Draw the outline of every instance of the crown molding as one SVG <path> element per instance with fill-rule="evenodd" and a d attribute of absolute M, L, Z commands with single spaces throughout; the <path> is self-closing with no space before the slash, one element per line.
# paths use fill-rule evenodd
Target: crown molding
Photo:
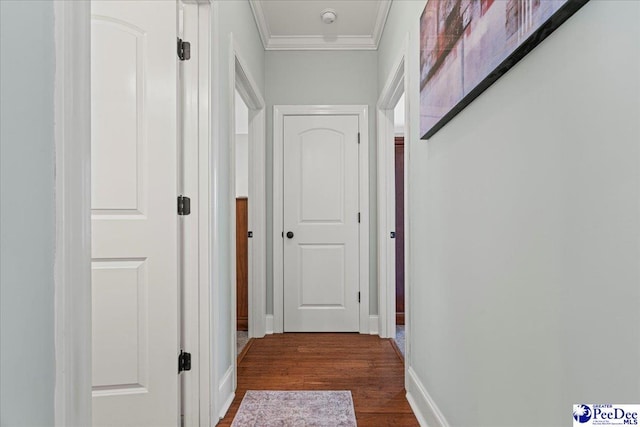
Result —
<path fill-rule="evenodd" d="M 356 36 L 340 36 L 329 38 L 320 35 L 288 36 L 278 36 L 272 35 L 262 7 L 262 0 L 249 0 L 249 1 L 264 48 L 269 51 L 278 50 L 377 50 L 386 22 L 391 5 L 392 0 L 382 0 L 379 4 L 375 23 L 373 31 L 371 35 Z"/>
<path fill-rule="evenodd" d="M 262 42 L 265 49 L 268 44 L 270 36 L 270 31 L 267 23 L 262 5 L 262 1 L 258 0 L 249 0 L 250 7 L 251 7 Z"/>
<path fill-rule="evenodd" d="M 265 50 L 363 50 L 377 50 L 377 45 L 373 37 L 369 36 L 338 36 L 329 40 L 326 39 L 322 36 L 271 36 L 268 42 L 265 46 Z"/>
<path fill-rule="evenodd" d="M 376 50 L 382 37 L 383 32 L 387 19 L 391 6 L 392 0 L 384 0 L 380 2 L 378 9 L 376 21 L 372 37 L 375 41 Z"/>

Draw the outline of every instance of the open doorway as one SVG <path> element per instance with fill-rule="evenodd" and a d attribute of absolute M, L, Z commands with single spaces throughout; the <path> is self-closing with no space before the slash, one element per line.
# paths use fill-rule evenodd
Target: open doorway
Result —
<path fill-rule="evenodd" d="M 249 247 L 250 228 L 248 211 L 249 205 L 249 180 L 248 115 L 250 110 L 236 89 L 235 94 L 235 187 L 236 247 L 236 336 L 237 354 L 239 355 L 248 342 L 249 308 L 248 304 L 250 256 Z"/>
<path fill-rule="evenodd" d="M 404 201 L 404 168 L 405 112 L 404 104 L 405 104 L 404 94 L 402 94 L 394 109 L 394 163 L 395 191 L 393 200 L 395 201 L 395 305 L 395 317 L 396 323 L 395 338 L 395 342 L 404 358 L 405 352 L 405 261 L 404 256 L 405 252 L 404 223 L 405 216 Z"/>
<path fill-rule="evenodd" d="M 392 343 L 405 362 L 405 375 L 408 375 L 411 356 L 411 283 L 410 273 L 411 251 L 408 211 L 411 182 L 407 178 L 409 171 L 412 128 L 411 124 L 410 103 L 405 95 L 410 87 L 406 63 L 408 40 L 405 44 L 392 67 L 377 103 L 378 141 L 377 146 L 378 166 L 378 276 L 380 283 L 379 298 L 380 336 L 392 339 Z"/>
<path fill-rule="evenodd" d="M 228 257 L 231 279 L 231 301 L 232 307 L 226 320 L 231 346 L 219 347 L 220 357 L 229 357 L 233 364 L 221 380 L 219 400 L 230 404 L 237 382 L 237 365 L 244 353 L 238 350 L 244 348 L 245 353 L 251 344 L 251 339 L 263 337 L 265 333 L 266 313 L 266 269 L 265 170 L 265 103 L 255 81 L 249 73 L 232 37 L 230 43 L 230 63 L 227 100 L 229 109 L 227 126 L 230 154 L 229 165 L 220 165 L 229 169 L 227 193 L 230 218 L 229 236 L 232 256 Z M 228 407 L 224 407 L 219 413 L 223 414 Z M 238 330 L 241 335 L 239 344 Z M 238 262 L 238 255 L 243 259 Z"/>

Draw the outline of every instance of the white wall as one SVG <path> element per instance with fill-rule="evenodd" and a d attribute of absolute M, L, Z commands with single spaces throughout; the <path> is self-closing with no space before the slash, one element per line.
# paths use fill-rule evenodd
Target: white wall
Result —
<path fill-rule="evenodd" d="M 54 425 L 54 271 L 54 151 L 53 120 L 54 56 L 53 3 L 48 1 L 4 1 L 0 1 L 0 90 L 1 94 L 0 121 L 0 227 L 1 231 L 0 262 L 0 426 L 37 426 Z"/>
<path fill-rule="evenodd" d="M 235 91 L 235 134 L 248 134 L 249 122 L 249 113 L 248 108 L 237 89 Z"/>
<path fill-rule="evenodd" d="M 235 229 L 231 230 L 230 212 L 235 212 L 235 207 L 229 205 L 234 195 L 230 194 L 231 166 L 231 137 L 236 130 L 230 126 L 230 105 L 235 93 L 234 89 L 229 90 L 230 50 L 231 36 L 246 63 L 247 70 L 253 77 L 260 91 L 264 94 L 264 49 L 248 1 L 215 1 L 213 15 L 213 78 L 214 84 L 212 97 L 213 107 L 213 150 L 212 154 L 213 174 L 213 197 L 215 230 L 214 234 L 213 273 L 212 280 L 217 293 L 212 296 L 214 303 L 213 311 L 217 321 L 217 330 L 213 331 L 217 341 L 214 351 L 216 374 L 220 380 L 232 365 L 231 306 L 231 292 L 236 283 L 231 283 L 230 257 L 236 255 L 231 250 L 231 233 L 235 233 Z M 223 400 L 229 396 L 220 396 Z"/>
<path fill-rule="evenodd" d="M 235 92 L 235 135 L 236 149 L 235 153 L 236 163 L 236 173 L 235 177 L 236 189 L 236 197 L 248 197 L 248 181 L 249 177 L 248 168 L 249 164 L 248 149 L 248 109 L 237 90 Z"/>
<path fill-rule="evenodd" d="M 625 1 L 591 1 L 427 142 L 418 140 L 418 24 L 425 2 L 395 0 L 379 51 L 379 88 L 384 83 L 405 33 L 410 32 L 412 132 L 410 168 L 411 284 L 411 367 L 452 426 L 569 425 L 573 402 L 640 402 L 640 77 L 640 3 Z"/>
<path fill-rule="evenodd" d="M 235 134 L 236 141 L 236 193 L 236 197 L 248 197 L 248 143 L 248 134 Z"/>
<path fill-rule="evenodd" d="M 267 313 L 273 313 L 273 259 L 271 249 L 273 245 L 272 239 L 273 209 L 273 106 L 289 104 L 296 105 L 333 105 L 348 104 L 369 105 L 369 134 L 370 222 L 370 310 L 371 314 L 377 314 L 377 269 L 376 232 L 377 222 L 376 207 L 377 199 L 376 194 L 375 106 L 377 99 L 377 82 L 376 51 L 267 51 L 266 56 L 267 149 L 267 248 L 269 248 L 267 260 Z"/>
<path fill-rule="evenodd" d="M 394 136 L 405 136 L 405 96 L 403 92 L 394 109 Z"/>

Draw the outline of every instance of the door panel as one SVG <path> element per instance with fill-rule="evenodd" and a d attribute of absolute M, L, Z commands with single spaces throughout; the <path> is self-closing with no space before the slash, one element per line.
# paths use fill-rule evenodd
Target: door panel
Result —
<path fill-rule="evenodd" d="M 325 129 L 309 129 L 298 136 L 298 141 L 300 153 L 299 195 L 301 206 L 300 222 L 309 224 L 328 223 L 344 223 L 344 148 L 344 135 L 333 130 Z"/>
<path fill-rule="evenodd" d="M 111 391 L 119 389 L 126 389 L 130 392 L 136 390 L 145 394 L 148 390 L 148 328 L 146 322 L 147 314 L 147 283 L 145 259 L 131 260 L 95 260 L 92 264 L 93 311 L 92 316 L 94 357 L 93 361 L 93 390 Z M 115 317 L 113 312 L 114 306 L 118 311 Z"/>
<path fill-rule="evenodd" d="M 125 21 L 115 20 L 109 16 L 94 16 L 92 20 L 92 49 L 95 53 L 92 57 L 92 77 L 97 83 L 92 85 L 92 136 L 93 140 L 92 149 L 93 159 L 100 159 L 92 162 L 92 206 L 94 210 L 107 210 L 132 211 L 129 213 L 140 213 L 141 202 L 144 195 L 143 170 L 146 138 L 144 133 L 148 119 L 144 103 L 146 74 L 144 65 L 149 54 L 145 41 L 145 34 L 141 29 Z M 118 173 L 112 173 L 117 169 Z"/>
<path fill-rule="evenodd" d="M 345 245 L 312 245 L 308 244 L 299 246 L 299 254 L 301 278 L 296 284 L 299 288 L 300 299 L 298 303 L 299 307 L 333 307 L 340 308 L 345 306 L 346 289 L 345 276 Z"/>
<path fill-rule="evenodd" d="M 92 6 L 92 268 L 93 426 L 177 426 L 179 419 L 179 399 L 177 357 L 179 352 L 178 263 L 176 200 L 177 191 L 176 96 L 176 6 L 175 2 L 93 1 Z"/>
<path fill-rule="evenodd" d="M 359 288 L 358 211 L 358 116 L 286 116 L 284 123 L 284 332 L 359 331 L 359 315 L 358 292 Z M 287 237 L 287 232 L 292 232 L 294 237 Z"/>

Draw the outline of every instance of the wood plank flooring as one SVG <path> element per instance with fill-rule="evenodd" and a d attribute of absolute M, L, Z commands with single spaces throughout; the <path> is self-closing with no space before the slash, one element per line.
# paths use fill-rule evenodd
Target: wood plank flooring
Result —
<path fill-rule="evenodd" d="M 311 334 L 289 333 L 270 335 L 261 339 L 255 339 L 238 366 L 238 387 L 235 398 L 225 418 L 219 422 L 219 426 L 230 426 L 246 390 L 351 390 L 353 398 L 358 427 L 376 427 L 389 426 L 398 427 L 419 425 L 405 397 L 404 382 L 404 366 L 389 340 L 370 335 L 317 333 Z"/>

